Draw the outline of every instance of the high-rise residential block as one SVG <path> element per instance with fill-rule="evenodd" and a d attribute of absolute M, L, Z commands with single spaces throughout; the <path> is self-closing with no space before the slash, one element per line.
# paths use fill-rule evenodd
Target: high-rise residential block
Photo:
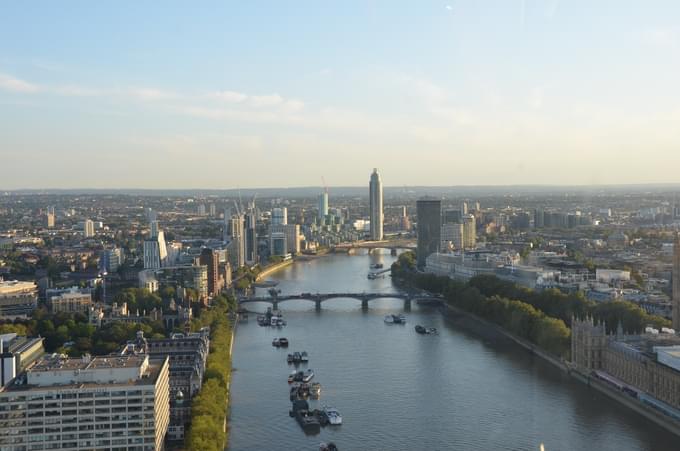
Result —
<path fill-rule="evenodd" d="M 672 289 L 672 326 L 676 331 L 680 331 L 680 235 L 676 235 L 673 247 Z"/>
<path fill-rule="evenodd" d="M 328 190 L 326 189 L 321 193 L 319 194 L 318 201 L 318 219 L 320 223 L 323 222 L 328 214 L 329 210 Z"/>

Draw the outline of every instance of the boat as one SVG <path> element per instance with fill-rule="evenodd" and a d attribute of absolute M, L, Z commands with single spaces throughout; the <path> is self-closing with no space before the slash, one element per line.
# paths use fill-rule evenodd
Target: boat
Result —
<path fill-rule="evenodd" d="M 258 325 L 263 326 L 267 326 L 268 324 L 267 319 L 265 315 L 258 315 L 256 319 L 257 319 L 257 321 Z"/>
<path fill-rule="evenodd" d="M 300 355 L 300 361 L 303 362 L 307 362 L 309 361 L 308 354 L 306 351 L 303 351 Z"/>
<path fill-rule="evenodd" d="M 273 338 L 272 345 L 275 347 L 279 347 L 281 346 L 281 342 L 279 338 L 275 338 L 274 340 Z"/>
<path fill-rule="evenodd" d="M 375 280 L 377 278 L 377 274 L 373 273 L 369 273 L 367 277 L 370 280 Z"/>
<path fill-rule="evenodd" d="M 279 341 L 280 346 L 283 347 L 288 347 L 289 343 L 287 339 L 288 338 L 280 338 Z"/>
<path fill-rule="evenodd" d="M 314 373 L 312 369 L 307 369 L 304 373 L 302 381 L 307 383 L 308 381 L 309 383 L 314 376 Z"/>
<path fill-rule="evenodd" d="M 338 449 L 336 445 L 332 442 L 326 443 L 321 442 L 319 446 L 319 451 L 338 451 Z"/>
<path fill-rule="evenodd" d="M 427 333 L 430 334 L 436 335 L 438 332 L 436 328 L 432 327 L 431 327 L 427 329 Z"/>
<path fill-rule="evenodd" d="M 329 424 L 334 425 L 342 425 L 342 417 L 337 409 L 332 407 L 324 406 L 323 411 L 324 415 L 327 417 Z"/>
<path fill-rule="evenodd" d="M 288 354 L 287 357 L 287 363 L 289 363 L 289 364 L 294 362 L 293 356 L 292 354 Z"/>
<path fill-rule="evenodd" d="M 320 430 L 320 422 L 316 415 L 309 411 L 309 406 L 306 400 L 294 400 L 291 411 L 289 412 L 290 416 L 295 418 L 302 428 L 307 433 L 318 433 Z"/>
<path fill-rule="evenodd" d="M 290 373 L 288 377 L 288 383 L 293 383 L 297 372 L 295 371 L 294 371 Z"/>
<path fill-rule="evenodd" d="M 304 376 L 304 372 L 300 371 L 296 371 L 293 377 L 293 381 L 296 382 L 303 382 Z"/>
<path fill-rule="evenodd" d="M 406 317 L 402 314 L 398 315 L 390 314 L 392 315 L 387 315 L 383 318 L 385 323 L 396 324 L 405 324 L 406 322 Z"/>
<path fill-rule="evenodd" d="M 371 264 L 370 267 L 372 269 L 381 269 L 383 268 L 383 264 L 379 263 L 375 263 L 377 264 Z"/>
<path fill-rule="evenodd" d="M 301 354 L 298 352 L 294 352 L 292 355 L 292 362 L 295 363 L 300 363 L 301 361 Z"/>
<path fill-rule="evenodd" d="M 426 328 L 420 325 L 416 325 L 415 327 L 415 331 L 419 334 L 426 334 L 428 333 Z"/>
<path fill-rule="evenodd" d="M 309 394 L 313 397 L 316 398 L 320 397 L 321 391 L 321 385 L 319 382 L 316 382 L 312 383 L 309 390 Z"/>

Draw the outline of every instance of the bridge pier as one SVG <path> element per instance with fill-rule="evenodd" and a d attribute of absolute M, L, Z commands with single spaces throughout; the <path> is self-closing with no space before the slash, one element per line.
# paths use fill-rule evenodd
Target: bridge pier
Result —
<path fill-rule="evenodd" d="M 278 310 L 278 303 L 277 301 L 273 301 L 272 304 L 272 310 Z"/>
<path fill-rule="evenodd" d="M 368 300 L 366 299 L 362 299 L 361 303 L 362 309 L 366 310 L 367 308 L 368 310 Z"/>
<path fill-rule="evenodd" d="M 411 311 L 411 305 L 412 303 L 411 298 L 405 298 L 404 301 L 404 310 L 407 311 Z"/>
<path fill-rule="evenodd" d="M 315 309 L 316 311 L 320 311 L 321 309 L 321 300 L 315 300 Z"/>

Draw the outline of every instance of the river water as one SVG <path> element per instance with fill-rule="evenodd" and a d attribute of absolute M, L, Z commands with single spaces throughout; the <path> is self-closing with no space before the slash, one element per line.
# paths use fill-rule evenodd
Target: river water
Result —
<path fill-rule="evenodd" d="M 364 311 L 359 300 L 347 299 L 325 301 L 319 313 L 312 302 L 301 300 L 280 303 L 288 324 L 283 330 L 258 326 L 252 314 L 249 323 L 239 324 L 234 342 L 229 449 L 234 451 L 257 450 L 318 450 L 320 442 L 333 441 L 342 450 L 539 450 L 542 444 L 547 451 L 570 450 L 679 450 L 680 440 L 649 421 L 560 372 L 502 336 L 488 331 L 467 317 L 445 317 L 434 308 L 414 304 L 410 311 L 404 311 L 404 302 L 395 298 L 372 301 Z M 329 255 L 290 266 L 271 276 L 283 294 L 311 292 L 397 292 L 389 277 L 368 281 L 369 264 L 380 262 L 387 268 L 395 259 L 386 251 L 352 255 Z M 325 404 L 336 407 L 343 415 L 343 425 L 323 428 L 319 435 L 307 436 L 290 416 L 287 376 L 293 368 L 286 363 L 286 354 L 297 350 L 309 352 L 310 364 L 323 388 L 321 399 L 309 403 L 320 408 Z M 405 313 L 407 325 L 386 325 L 382 319 L 386 313 Z M 439 336 L 416 335 L 414 324 L 438 328 Z M 272 348 L 272 338 L 284 336 L 290 340 L 289 350 Z M 250 304 L 250 310 L 266 311 L 267 304 Z"/>

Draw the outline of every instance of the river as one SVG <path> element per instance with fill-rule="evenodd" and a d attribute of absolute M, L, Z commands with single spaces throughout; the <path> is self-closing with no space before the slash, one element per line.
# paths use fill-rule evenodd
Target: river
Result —
<path fill-rule="evenodd" d="M 415 305 L 405 313 L 403 300 L 391 299 L 372 300 L 367 310 L 362 310 L 360 301 L 346 298 L 324 302 L 319 313 L 312 302 L 299 300 L 279 304 L 289 325 L 280 330 L 258 326 L 252 314 L 249 323 L 238 324 L 233 351 L 229 449 L 233 451 L 259 450 L 317 450 L 320 442 L 333 441 L 342 450 L 539 450 L 542 444 L 546 451 L 593 450 L 679 450 L 680 440 L 653 423 L 573 379 L 503 337 L 487 330 L 466 316 L 446 318 L 434 308 Z M 278 280 L 282 294 L 310 292 L 397 292 L 389 277 L 368 281 L 369 264 L 381 262 L 387 267 L 396 259 L 384 251 L 354 255 L 330 255 L 292 265 L 272 275 L 271 280 Z M 310 356 L 309 364 L 323 388 L 321 400 L 309 402 L 313 406 L 333 405 L 343 414 L 343 425 L 323 428 L 320 434 L 308 437 L 288 414 L 290 407 L 286 377 L 292 369 L 286 362 L 287 352 L 306 350 Z M 403 313 L 407 316 L 407 325 L 389 325 L 382 322 L 386 313 Z M 415 333 L 414 324 L 437 328 L 440 334 L 422 336 Z M 271 347 L 272 338 L 285 336 L 291 341 L 288 350 Z M 252 310 L 264 311 L 268 305 L 249 305 Z"/>

